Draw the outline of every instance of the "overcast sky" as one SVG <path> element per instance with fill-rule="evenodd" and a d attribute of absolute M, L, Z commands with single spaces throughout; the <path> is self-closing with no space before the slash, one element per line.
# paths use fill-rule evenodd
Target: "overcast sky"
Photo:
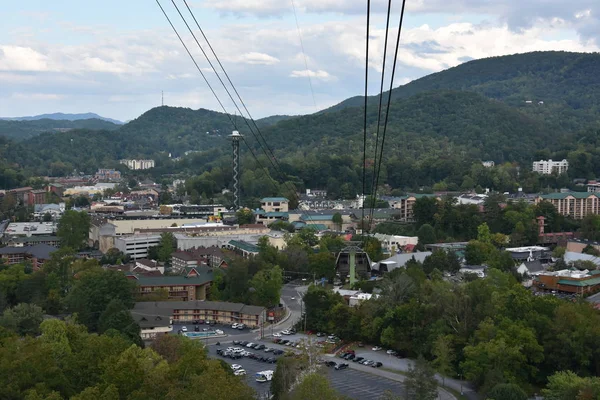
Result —
<path fill-rule="evenodd" d="M 114 0 L 92 1 L 70 0 L 3 1 L 0 37 L 0 116 L 21 116 L 55 112 L 92 112 L 122 120 L 129 120 L 160 104 L 163 90 L 166 105 L 221 110 L 154 0 Z M 294 0 L 308 65 L 306 69 L 290 0 L 187 0 L 253 116 L 257 118 L 275 114 L 304 114 L 333 105 L 364 90 L 365 0 Z M 540 50 L 598 51 L 600 44 L 600 0 L 408 0 L 395 81 L 396 85 L 478 58 Z M 383 50 L 387 0 L 372 0 L 370 93 L 378 92 Z M 160 0 L 228 110 L 234 112 L 233 106 L 186 29 L 170 0 Z M 393 0 L 392 33 L 395 38 L 401 2 Z M 176 0 L 185 16 L 189 16 L 182 0 Z M 311 76 L 314 95 L 313 101 L 307 76 Z"/>

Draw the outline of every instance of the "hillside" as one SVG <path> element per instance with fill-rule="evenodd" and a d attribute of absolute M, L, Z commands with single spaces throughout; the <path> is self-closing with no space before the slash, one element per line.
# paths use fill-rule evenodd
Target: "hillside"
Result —
<path fill-rule="evenodd" d="M 0 120 L 27 121 L 31 121 L 43 119 L 62 120 L 76 121 L 80 120 L 91 119 L 97 119 L 113 123 L 122 126 L 123 122 L 110 118 L 103 117 L 97 114 L 93 113 L 80 113 L 76 114 L 64 113 L 59 113 L 41 114 L 42 115 L 20 117 L 0 118 Z"/>
<path fill-rule="evenodd" d="M 499 100 L 538 118 L 549 120 L 567 129 L 575 130 L 584 128 L 591 124 L 596 125 L 600 119 L 600 53 L 544 52 L 532 52 L 470 61 L 453 68 L 426 76 L 394 89 L 392 93 L 392 100 L 403 99 L 423 92 L 435 90 L 458 90 L 475 92 L 489 98 Z M 324 111 L 333 112 L 348 107 L 355 107 L 363 105 L 363 97 L 357 96 L 346 100 Z M 371 96 L 368 101 L 371 106 L 377 107 L 378 96 Z M 538 105 L 538 101 L 544 101 L 543 107 Z M 530 99 L 532 104 L 524 103 Z"/>
<path fill-rule="evenodd" d="M 24 140 L 38 135 L 44 132 L 58 132 L 67 130 L 78 129 L 103 130 L 115 130 L 119 128 L 119 125 L 106 121 L 98 119 L 86 119 L 74 121 L 64 120 L 41 119 L 37 120 L 26 121 L 0 120 L 0 136 L 2 136 L 16 140 Z"/>

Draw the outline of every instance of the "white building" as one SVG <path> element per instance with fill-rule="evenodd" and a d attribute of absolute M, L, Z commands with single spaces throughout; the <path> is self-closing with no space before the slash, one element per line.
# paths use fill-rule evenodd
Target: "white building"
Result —
<path fill-rule="evenodd" d="M 127 159 L 123 159 L 119 161 L 120 163 L 126 165 L 129 169 L 134 170 L 141 170 L 153 168 L 155 165 L 155 161 L 153 160 L 143 160 Z"/>
<path fill-rule="evenodd" d="M 418 245 L 418 237 L 414 237 L 394 235 L 388 235 L 380 234 L 376 233 L 376 234 L 371 235 L 380 241 L 382 246 L 383 250 L 391 253 L 395 253 L 398 250 L 408 245 Z"/>
<path fill-rule="evenodd" d="M 159 245 L 161 237 L 159 234 L 151 235 L 140 235 L 122 236 L 114 238 L 114 247 L 126 254 L 130 255 L 133 260 L 148 258 L 148 248 Z"/>
<path fill-rule="evenodd" d="M 559 174 L 566 173 L 568 169 L 569 165 L 568 161 L 565 158 L 561 161 L 554 161 L 551 159 L 547 160 L 542 160 L 533 162 L 533 172 L 537 172 L 543 174 L 552 174 L 555 170 Z"/>
<path fill-rule="evenodd" d="M 482 161 L 482 165 L 487 168 L 491 168 L 495 166 L 495 162 L 493 161 Z"/>

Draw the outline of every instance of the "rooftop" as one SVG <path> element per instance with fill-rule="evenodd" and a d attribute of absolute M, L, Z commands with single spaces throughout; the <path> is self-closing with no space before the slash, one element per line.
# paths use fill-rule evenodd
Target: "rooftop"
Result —
<path fill-rule="evenodd" d="M 163 315 L 172 315 L 174 310 L 211 310 L 235 312 L 250 315 L 259 315 L 266 311 L 264 307 L 255 306 L 239 303 L 204 301 L 167 301 L 165 302 L 139 302 L 135 304 L 132 313 L 140 314 Z"/>
<path fill-rule="evenodd" d="M 213 279 L 213 274 L 212 269 L 204 268 L 195 268 L 199 275 L 195 276 L 146 276 L 128 272 L 127 277 L 134 277 L 136 282 L 140 286 L 174 286 L 178 285 L 183 286 L 188 286 L 192 285 L 194 286 L 203 285 L 212 281 Z"/>
<path fill-rule="evenodd" d="M 257 253 L 259 252 L 259 248 L 255 245 L 245 241 L 237 240 L 230 240 L 228 243 L 229 245 L 240 249 L 251 253 Z"/>
<path fill-rule="evenodd" d="M 27 254 L 38 259 L 43 259 L 45 260 L 50 259 L 50 254 L 58 249 L 56 247 L 44 244 L 38 244 L 33 246 L 17 247 L 8 247 L 0 248 L 0 255 L 17 254 Z"/>
<path fill-rule="evenodd" d="M 261 198 L 261 203 L 270 202 L 289 202 L 289 200 L 287 198 L 283 197 L 266 197 L 262 199 Z"/>
<path fill-rule="evenodd" d="M 589 192 L 567 192 L 563 193 L 555 193 L 543 194 L 539 196 L 543 199 L 552 200 L 564 199 L 570 196 L 576 199 L 585 199 L 591 197 L 599 197 L 598 194 Z"/>

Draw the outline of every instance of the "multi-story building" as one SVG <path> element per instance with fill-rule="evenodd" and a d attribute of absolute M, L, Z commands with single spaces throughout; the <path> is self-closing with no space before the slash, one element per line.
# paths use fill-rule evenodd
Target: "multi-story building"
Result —
<path fill-rule="evenodd" d="M 539 196 L 536 200 L 536 204 L 542 201 L 547 201 L 554 205 L 560 214 L 571 217 L 575 219 L 581 219 L 589 215 L 600 213 L 600 198 L 597 193 L 583 192 L 567 192 L 565 193 L 552 193 Z"/>
<path fill-rule="evenodd" d="M 495 166 L 495 162 L 493 161 L 482 161 L 482 165 L 487 168 L 491 168 Z"/>
<path fill-rule="evenodd" d="M 289 216 L 288 214 L 289 200 L 283 197 L 270 197 L 261 199 L 261 210 L 256 211 L 256 222 L 264 225 L 268 225 L 279 220 L 287 220 Z"/>
<path fill-rule="evenodd" d="M 123 236 L 114 238 L 114 247 L 128 255 L 134 260 L 146 258 L 148 257 L 148 249 L 154 246 L 158 246 L 160 242 L 161 236 L 157 234 L 148 234 L 150 235 L 138 234 L 140 235 Z"/>
<path fill-rule="evenodd" d="M 153 316 L 154 315 L 169 317 L 174 323 L 191 323 L 194 321 L 204 320 L 213 321 L 220 324 L 242 323 L 251 328 L 261 327 L 265 319 L 265 308 L 237 303 L 206 301 L 168 301 L 166 302 L 137 302 L 131 312 L 132 314 Z"/>
<path fill-rule="evenodd" d="M 100 169 L 95 173 L 95 178 L 101 181 L 111 181 L 120 180 L 121 178 L 121 172 L 117 170 L 113 169 Z"/>
<path fill-rule="evenodd" d="M 44 244 L 38 244 L 33 246 L 19 247 L 8 247 L 0 248 L 0 259 L 6 264 L 10 265 L 25 262 L 30 262 L 34 270 L 39 270 L 47 260 L 49 260 L 52 252 L 59 250 L 55 247 Z"/>
<path fill-rule="evenodd" d="M 557 271 L 540 273 L 533 281 L 533 285 L 539 290 L 546 291 L 559 291 L 580 294 L 592 293 L 600 289 L 600 270 L 585 271 L 575 271 L 571 269 Z"/>
<path fill-rule="evenodd" d="M 199 267 L 185 269 L 181 275 L 176 275 L 146 276 L 141 274 L 131 273 L 126 274 L 127 278 L 134 280 L 137 285 L 137 294 L 141 297 L 150 295 L 157 291 L 164 291 L 168 292 L 168 300 L 190 301 L 197 300 L 205 300 L 209 289 L 213 279 L 213 274 L 212 269 Z"/>
<path fill-rule="evenodd" d="M 419 199 L 425 197 L 433 197 L 439 200 L 441 198 L 433 194 L 410 194 L 406 196 L 388 198 L 384 200 L 387 200 L 391 208 L 400 210 L 397 216 L 401 221 L 410 222 L 414 221 L 413 214 L 413 207 L 415 202 Z"/>
<path fill-rule="evenodd" d="M 542 160 L 533 162 L 533 172 L 544 174 L 551 174 L 556 171 L 559 175 L 567 172 L 569 165 L 568 161 L 565 158 L 561 161 L 554 161 L 551 159 L 547 160 Z"/>
<path fill-rule="evenodd" d="M 589 181 L 587 185 L 587 191 L 592 193 L 599 192 L 600 192 L 600 182 L 594 181 Z"/>
<path fill-rule="evenodd" d="M 30 205 L 36 205 L 45 204 L 46 202 L 46 191 L 42 189 L 38 190 L 32 190 L 28 192 L 28 199 L 27 204 Z"/>
<path fill-rule="evenodd" d="M 6 196 L 10 195 L 13 196 L 18 203 L 27 204 L 29 199 L 29 193 L 34 189 L 31 187 L 20 187 L 22 188 L 17 188 L 6 191 Z"/>
<path fill-rule="evenodd" d="M 120 163 L 126 165 L 129 169 L 134 170 L 143 170 L 153 168 L 155 167 L 155 161 L 153 160 L 143 160 L 127 159 L 123 159 L 119 161 Z"/>

